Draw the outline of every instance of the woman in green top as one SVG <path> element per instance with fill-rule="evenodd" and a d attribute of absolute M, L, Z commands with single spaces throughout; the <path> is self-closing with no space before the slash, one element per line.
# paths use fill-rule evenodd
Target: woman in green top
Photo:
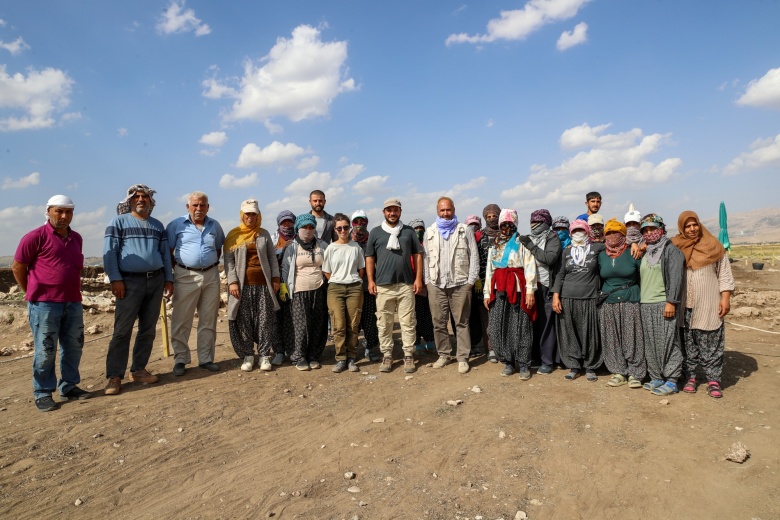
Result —
<path fill-rule="evenodd" d="M 599 273 L 603 283 L 600 291 L 609 295 L 599 309 L 599 327 L 604 363 L 613 375 L 607 384 L 613 387 L 628 384 L 630 388 L 641 388 L 646 372 L 643 332 L 641 324 L 639 274 L 641 261 L 633 258 L 626 239 L 627 230 L 625 225 L 613 218 L 607 222 L 604 229 L 606 249 L 599 254 Z"/>

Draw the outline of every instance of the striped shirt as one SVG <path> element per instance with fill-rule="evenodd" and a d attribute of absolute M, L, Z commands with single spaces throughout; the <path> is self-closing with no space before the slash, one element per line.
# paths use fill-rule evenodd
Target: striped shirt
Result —
<path fill-rule="evenodd" d="M 698 269 L 686 268 L 686 275 L 685 294 L 683 299 L 686 303 L 686 308 L 692 309 L 690 324 L 691 329 L 708 331 L 715 330 L 721 327 L 723 320 L 718 316 L 721 293 L 728 291 L 733 292 L 735 288 L 735 282 L 730 265 L 728 255 L 724 255 L 719 261 Z"/>

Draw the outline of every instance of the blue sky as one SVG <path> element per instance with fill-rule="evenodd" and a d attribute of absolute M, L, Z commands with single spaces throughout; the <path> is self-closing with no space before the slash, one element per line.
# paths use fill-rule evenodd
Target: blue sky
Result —
<path fill-rule="evenodd" d="M 86 255 L 100 254 L 104 229 L 129 184 L 146 183 L 157 191 L 154 215 L 165 223 L 184 212 L 185 194 L 198 189 L 210 194 L 211 212 L 228 230 L 237 224 L 240 201 L 252 197 L 259 199 L 266 227 L 273 230 L 279 210 L 306 211 L 311 189 L 325 190 L 330 213 L 367 209 L 372 225 L 379 224 L 381 202 L 390 195 L 402 198 L 404 221 L 418 216 L 432 223 L 438 196 L 451 195 L 461 220 L 492 202 L 517 209 L 524 221 L 538 207 L 572 218 L 584 210 L 584 193 L 595 189 L 604 195 L 603 216 L 622 216 L 632 201 L 641 212 L 656 211 L 673 223 L 681 210 L 694 209 L 704 218 L 716 215 L 721 199 L 732 212 L 777 205 L 780 156 L 780 2 L 564 0 L 380 2 L 148 0 L 129 2 L 88 0 L 70 2 L 34 1 L 2 3 L 0 9 L 0 253 L 12 254 L 21 235 L 43 222 L 44 202 L 55 193 L 69 194 L 77 204 L 73 227 L 84 235 Z"/>

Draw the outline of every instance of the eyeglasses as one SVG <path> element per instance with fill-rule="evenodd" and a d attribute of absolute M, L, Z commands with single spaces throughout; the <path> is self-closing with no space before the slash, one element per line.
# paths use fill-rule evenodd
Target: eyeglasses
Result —
<path fill-rule="evenodd" d="M 338 232 L 347 231 L 351 230 L 350 229 L 350 227 L 348 226 L 341 226 L 333 228 Z"/>

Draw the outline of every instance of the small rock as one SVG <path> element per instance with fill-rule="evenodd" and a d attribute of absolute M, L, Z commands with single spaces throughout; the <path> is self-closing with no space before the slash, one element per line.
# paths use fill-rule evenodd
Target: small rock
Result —
<path fill-rule="evenodd" d="M 117 442 L 113 443 L 113 447 L 118 448 L 120 447 L 120 443 L 115 443 Z"/>
<path fill-rule="evenodd" d="M 284 389 L 284 393 L 289 393 L 292 391 L 288 388 L 286 389 Z"/>
<path fill-rule="evenodd" d="M 99 324 L 95 324 L 91 326 L 86 328 L 85 331 L 88 334 L 93 335 L 101 333 L 103 331 L 100 325 Z"/>
<path fill-rule="evenodd" d="M 374 420 L 373 418 L 373 423 L 383 423 L 385 422 L 385 418 L 375 418 Z"/>
<path fill-rule="evenodd" d="M 275 513 L 271 511 L 270 511 L 266 513 L 266 518 L 271 518 L 276 515 L 275 514 Z"/>
<path fill-rule="evenodd" d="M 282 497 L 288 496 L 287 495 L 287 493 L 285 492 L 280 492 L 279 496 Z"/>
<path fill-rule="evenodd" d="M 360 488 L 356 486 L 352 486 L 347 489 L 347 491 L 350 493 L 360 493 Z"/>
<path fill-rule="evenodd" d="M 356 478 L 356 474 L 354 472 L 350 471 L 344 473 L 344 478 L 349 480 L 354 479 Z"/>
<path fill-rule="evenodd" d="M 406 381 L 413 379 L 414 376 L 410 375 L 406 376 L 405 375 L 405 380 L 408 380 Z"/>
<path fill-rule="evenodd" d="M 75 506 L 79 506 L 83 504 L 83 503 L 82 499 L 78 498 L 77 498 L 74 503 Z"/>
<path fill-rule="evenodd" d="M 161 438 L 157 441 L 159 444 L 163 444 L 167 443 L 167 440 L 165 438 Z"/>
<path fill-rule="evenodd" d="M 541 506 L 542 504 L 542 502 L 540 500 L 536 499 L 532 499 L 528 502 L 532 505 L 537 506 Z"/>
<path fill-rule="evenodd" d="M 361 375 L 369 375 L 369 372 L 365 371 L 363 371 L 362 370 Z"/>
<path fill-rule="evenodd" d="M 518 510 L 514 518 L 516 520 L 526 520 L 528 519 L 528 515 L 523 511 Z"/>
<path fill-rule="evenodd" d="M 471 390 L 474 393 L 481 393 L 482 391 L 482 389 L 478 386 L 474 385 L 476 386 L 471 387 L 470 391 Z"/>
<path fill-rule="evenodd" d="M 92 436 L 93 439 L 96 439 L 104 436 L 105 435 L 101 433 L 97 433 Z"/>
<path fill-rule="evenodd" d="M 323 444 L 322 446 L 321 444 L 321 449 L 327 448 L 325 447 L 327 446 Z"/>
<path fill-rule="evenodd" d="M 726 456 L 726 460 L 732 461 L 733 462 L 742 463 L 749 458 L 750 454 L 748 449 L 746 445 L 741 442 L 735 442 L 731 447 L 729 452 Z"/>
<path fill-rule="evenodd" d="M 3 407 L 0 407 L 0 412 L 5 411 L 7 411 L 7 408 Z"/>
<path fill-rule="evenodd" d="M 178 427 L 178 432 L 181 433 L 185 430 L 184 429 L 180 427 L 179 429 Z"/>
<path fill-rule="evenodd" d="M 368 505 L 368 503 L 363 501 L 361 501 L 357 504 L 361 507 L 364 507 Z"/>
<path fill-rule="evenodd" d="M 351 445 L 349 446 L 353 447 L 357 447 L 360 446 L 356 443 L 353 442 L 349 444 Z"/>
<path fill-rule="evenodd" d="M 448 400 L 446 403 L 447 405 L 454 406 L 462 405 L 463 401 L 459 399 L 457 400 Z"/>
<path fill-rule="evenodd" d="M 663 405 L 667 405 L 669 404 L 669 400 L 667 399 L 663 399 L 659 401 L 659 404 Z"/>
<path fill-rule="evenodd" d="M 434 478 L 438 478 L 438 477 L 437 473 L 433 472 L 435 473 L 432 473 L 432 477 Z"/>
<path fill-rule="evenodd" d="M 736 431 L 743 431 L 744 428 L 737 426 L 735 428 Z"/>
<path fill-rule="evenodd" d="M 499 437 L 499 439 L 504 439 L 506 437 L 506 433 L 504 431 L 500 431 L 498 435 Z"/>

